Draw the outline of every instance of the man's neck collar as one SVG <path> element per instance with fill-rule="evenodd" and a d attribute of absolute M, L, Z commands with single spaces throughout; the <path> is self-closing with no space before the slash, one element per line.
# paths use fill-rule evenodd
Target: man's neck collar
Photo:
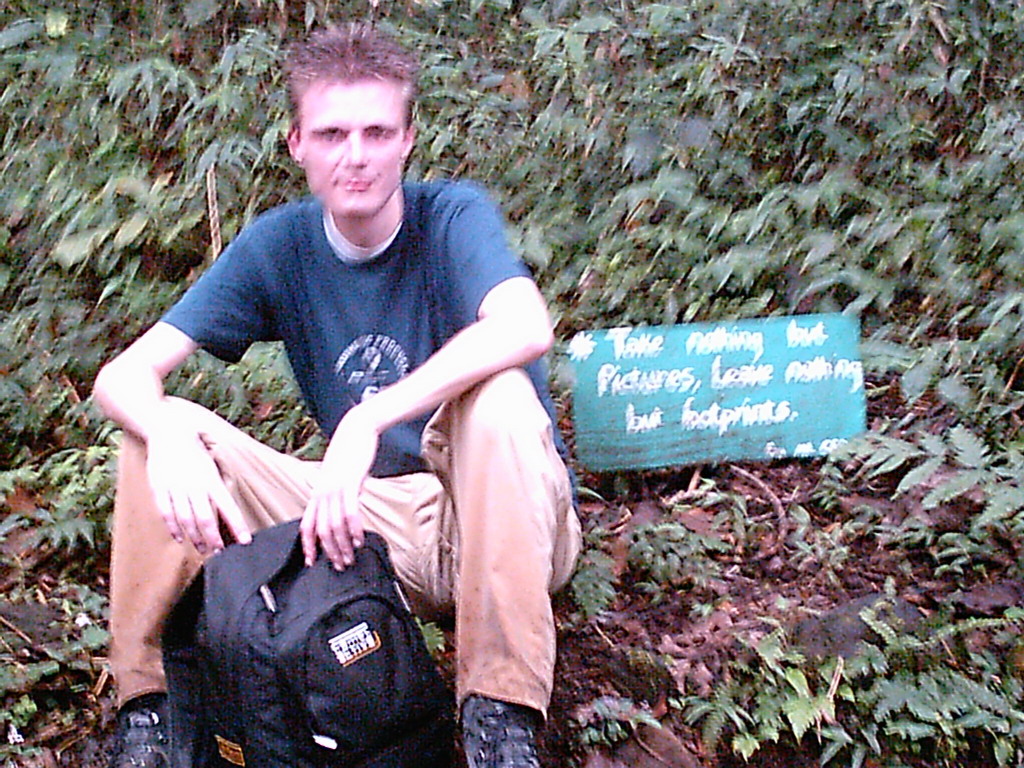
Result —
<path fill-rule="evenodd" d="M 369 262 L 385 251 L 394 241 L 403 225 L 401 218 L 394 230 L 378 244 L 366 247 L 357 245 L 348 240 L 337 227 L 330 212 L 325 209 L 323 218 L 326 237 L 333 250 L 340 260 L 348 264 L 356 264 Z"/>

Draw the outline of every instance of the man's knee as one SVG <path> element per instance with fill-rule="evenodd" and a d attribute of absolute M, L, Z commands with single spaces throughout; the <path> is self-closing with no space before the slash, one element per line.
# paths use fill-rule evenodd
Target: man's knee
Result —
<path fill-rule="evenodd" d="M 497 374 L 482 382 L 469 393 L 466 399 L 464 416 L 474 429 L 484 429 L 499 433 L 518 432 L 525 429 L 546 431 L 550 430 L 550 418 L 540 401 L 529 377 L 523 369 L 515 368 Z"/>
<path fill-rule="evenodd" d="M 184 429 L 190 424 L 208 448 L 213 443 L 223 441 L 225 437 L 237 429 L 211 411 L 197 403 L 179 397 L 168 397 L 165 402 L 174 423 Z M 121 440 L 119 454 L 119 464 L 122 473 L 132 474 L 144 468 L 147 454 L 146 444 L 144 440 L 128 431 L 124 431 Z"/>
<path fill-rule="evenodd" d="M 196 402 L 178 397 L 171 396 L 166 398 L 166 403 L 177 422 L 183 427 L 190 425 L 201 435 L 214 434 L 227 430 L 235 431 L 235 427 L 212 411 Z"/>

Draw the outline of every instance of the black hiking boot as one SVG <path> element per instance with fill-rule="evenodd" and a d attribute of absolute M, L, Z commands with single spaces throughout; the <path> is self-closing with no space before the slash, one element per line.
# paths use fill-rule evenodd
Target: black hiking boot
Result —
<path fill-rule="evenodd" d="M 530 708 L 479 696 L 469 696 L 462 707 L 462 735 L 464 751 L 469 768 L 540 768 L 535 743 L 535 731 L 539 718 L 538 714 Z"/>
<path fill-rule="evenodd" d="M 168 745 L 169 736 L 166 721 L 166 695 L 158 693 L 140 696 L 125 703 L 118 712 L 115 742 L 109 768 L 170 768 Z"/>

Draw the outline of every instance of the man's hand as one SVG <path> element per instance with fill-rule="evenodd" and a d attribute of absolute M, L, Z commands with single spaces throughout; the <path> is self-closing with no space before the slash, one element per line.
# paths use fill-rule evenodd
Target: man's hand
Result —
<path fill-rule="evenodd" d="M 363 519 L 359 504 L 359 499 L 363 484 L 375 459 L 379 443 L 379 432 L 377 426 L 365 416 L 366 408 L 355 407 L 345 414 L 332 437 L 300 526 L 303 550 L 306 564 L 310 565 L 315 561 L 318 542 L 333 565 L 340 570 L 354 562 L 354 549 L 362 545 L 364 533 Z"/>
<path fill-rule="evenodd" d="M 202 555 L 224 548 L 218 520 L 223 520 L 229 532 L 240 543 L 251 542 L 251 535 L 241 511 L 229 492 L 187 412 L 164 396 L 163 379 L 197 349 L 197 344 L 183 332 L 166 323 L 159 322 L 100 370 L 94 386 L 94 399 L 105 414 L 147 445 L 147 471 L 157 508 L 171 536 L 181 543 L 187 538 Z"/>
<path fill-rule="evenodd" d="M 157 508 L 172 537 L 180 543 L 188 539 L 202 555 L 218 551 L 224 547 L 219 524 L 221 518 L 236 541 L 247 545 L 251 540 L 251 533 L 238 506 L 225 485 L 214 462 L 197 434 L 189 429 L 176 428 L 163 431 L 158 438 L 151 437 L 147 444 L 147 472 Z"/>

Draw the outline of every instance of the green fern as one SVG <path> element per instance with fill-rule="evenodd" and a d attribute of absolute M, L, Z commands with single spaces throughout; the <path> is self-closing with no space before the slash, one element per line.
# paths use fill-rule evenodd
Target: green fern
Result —
<path fill-rule="evenodd" d="M 967 497 L 973 510 L 981 502 L 980 512 L 972 513 L 962 530 L 938 534 L 920 519 L 911 516 L 899 527 L 889 532 L 893 541 L 909 548 L 924 548 L 934 555 L 937 564 L 936 575 L 960 574 L 979 560 L 1006 560 L 1006 542 L 1016 540 L 1018 532 L 1024 532 L 1024 460 L 1017 451 L 1011 450 L 998 454 L 977 434 L 961 423 L 944 435 L 925 433 L 915 435 L 913 440 L 870 435 L 847 446 L 847 454 L 860 462 L 860 474 L 872 479 L 915 463 L 901 477 L 893 493 L 896 498 L 919 492 L 923 509 L 934 510 Z M 824 474 L 819 494 L 824 499 L 836 497 L 838 487 L 847 481 L 843 474 L 831 471 Z"/>
<path fill-rule="evenodd" d="M 697 534 L 685 526 L 674 522 L 664 522 L 640 526 L 633 532 L 629 552 L 629 565 L 639 573 L 648 577 L 656 590 L 664 585 L 681 586 L 704 586 L 720 573 L 720 564 L 712 557 L 717 553 L 727 552 L 731 547 L 719 538 Z"/>
<path fill-rule="evenodd" d="M 922 449 L 907 441 L 878 434 L 867 434 L 854 442 L 848 449 L 856 454 L 862 464 L 861 472 L 869 478 L 882 476 L 899 469 L 909 462 L 912 462 L 924 455 Z"/>
<path fill-rule="evenodd" d="M 917 487 L 925 484 L 942 469 L 945 463 L 944 451 L 942 455 L 933 456 L 905 474 L 897 486 L 894 495 L 898 497 Z"/>
<path fill-rule="evenodd" d="M 948 441 L 956 461 L 965 468 L 979 470 L 989 467 L 991 455 L 988 448 L 984 442 L 962 424 L 958 424 L 950 430 Z"/>
<path fill-rule="evenodd" d="M 1006 483 L 993 489 L 990 493 L 983 512 L 974 519 L 971 524 L 971 533 L 975 536 L 982 536 L 986 530 L 1007 522 L 1017 515 L 1024 507 L 1024 486 Z"/>
<path fill-rule="evenodd" d="M 443 631 L 436 623 L 424 621 L 416 617 L 416 623 L 421 633 L 426 647 L 429 652 L 435 659 L 440 657 L 444 653 L 446 646 L 446 639 Z"/>
<path fill-rule="evenodd" d="M 964 470 L 954 474 L 929 492 L 923 499 L 922 504 L 925 509 L 933 509 L 962 496 L 975 488 L 984 487 L 991 478 L 991 474 L 983 470 Z"/>
<path fill-rule="evenodd" d="M 615 601 L 617 577 L 614 570 L 615 566 L 613 559 L 600 549 L 593 548 L 585 551 L 581 556 L 571 583 L 571 590 L 576 604 L 580 609 L 587 620 L 607 609 Z"/>
<path fill-rule="evenodd" d="M 640 724 L 658 729 L 662 726 L 646 706 L 640 705 L 627 698 L 615 696 L 601 696 L 579 709 L 575 719 L 580 728 L 579 739 L 585 747 L 612 746 L 630 737 Z"/>
<path fill-rule="evenodd" d="M 1008 648 L 1017 643 L 1024 609 L 1011 609 L 1001 618 L 967 620 L 943 624 L 920 638 L 887 621 L 885 600 L 861 612 L 861 618 L 882 638 L 880 643 L 863 643 L 860 652 L 841 666 L 834 660 L 812 663 L 785 649 L 781 630 L 776 629 L 755 646 L 757 663 L 733 662 L 726 679 L 706 698 L 691 697 L 687 702 L 687 723 L 700 723 L 705 744 L 715 745 L 726 735 L 733 750 L 748 759 L 764 744 L 787 736 L 799 743 L 815 735 L 823 744 L 821 764 L 845 758 L 848 765 L 862 765 L 868 756 L 896 755 L 929 751 L 950 757 L 941 764 L 950 765 L 984 735 L 996 765 L 1009 766 L 1013 751 L 1007 744 L 1024 736 L 1024 683 L 1006 670 L 1007 659 L 997 653 L 972 657 L 971 664 L 948 665 L 948 653 L 960 646 L 956 640 L 985 633 L 988 648 Z"/>

